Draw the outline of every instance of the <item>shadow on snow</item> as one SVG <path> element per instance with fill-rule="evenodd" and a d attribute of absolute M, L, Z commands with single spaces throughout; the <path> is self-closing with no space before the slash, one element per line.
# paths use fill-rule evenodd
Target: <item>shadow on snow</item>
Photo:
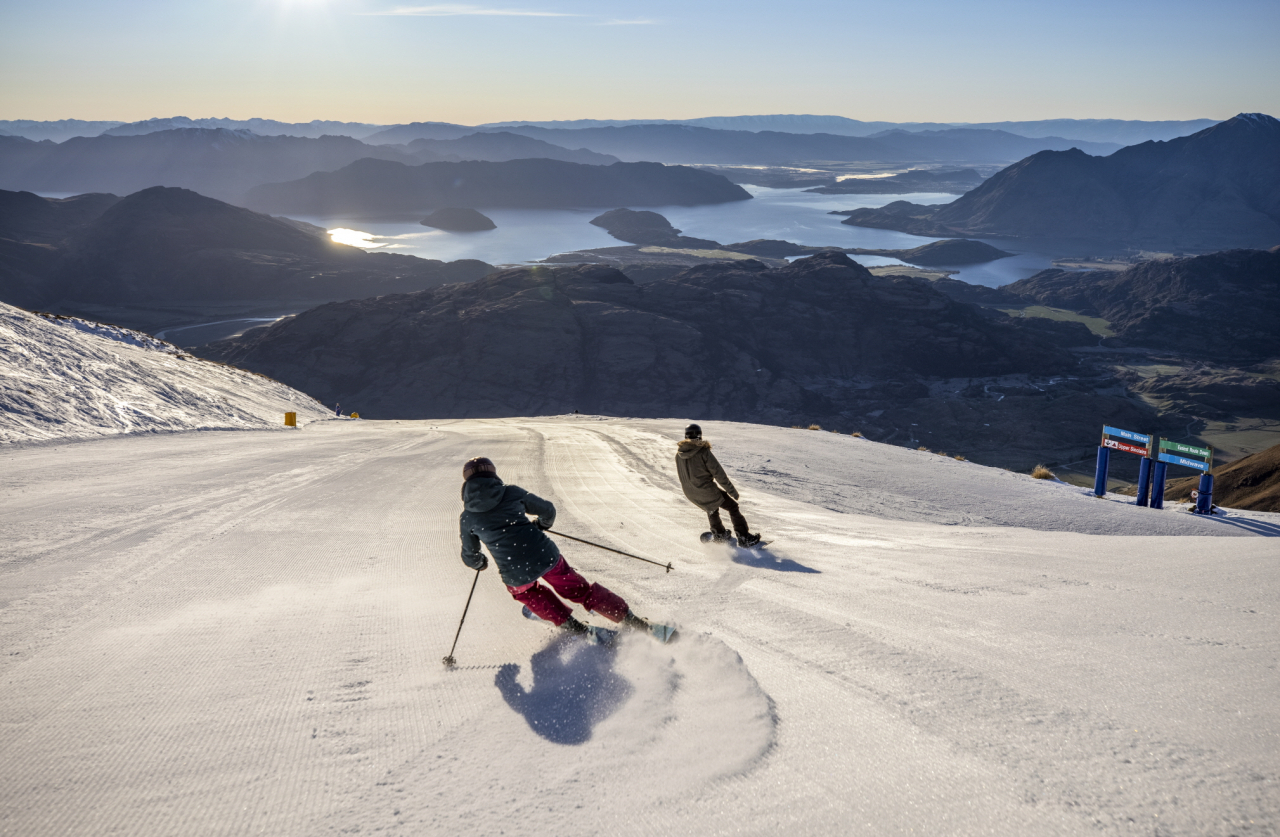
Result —
<path fill-rule="evenodd" d="M 782 572 L 820 573 L 821 571 L 808 567 L 790 559 L 775 555 L 767 549 L 755 549 L 733 548 L 731 560 L 735 563 L 756 568 L 772 570 Z"/>
<path fill-rule="evenodd" d="M 626 702 L 635 690 L 630 683 L 612 671 L 614 654 L 612 649 L 589 645 L 573 637 L 557 637 L 549 646 L 530 657 L 533 685 L 527 689 L 517 681 L 520 665 L 504 664 L 495 677 L 495 685 L 511 708 L 521 714 L 534 732 L 553 743 L 568 745 L 582 744 L 591 739 L 594 726 L 608 717 Z"/>

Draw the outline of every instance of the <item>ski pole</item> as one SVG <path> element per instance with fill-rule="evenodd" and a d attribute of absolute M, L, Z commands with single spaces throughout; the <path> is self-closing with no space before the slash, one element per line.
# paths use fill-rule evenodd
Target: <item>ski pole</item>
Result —
<path fill-rule="evenodd" d="M 653 564 L 664 568 L 668 574 L 673 568 L 671 563 L 665 564 L 638 556 L 566 534 L 549 528 L 547 531 L 562 537 L 567 538 L 572 540 L 631 558 Z"/>
<path fill-rule="evenodd" d="M 467 611 L 476 587 L 481 570 L 477 569 L 473 582 L 455 637 L 449 653 L 443 659 L 443 663 L 447 668 L 451 668 L 456 665 L 456 661 L 453 655 Z"/>

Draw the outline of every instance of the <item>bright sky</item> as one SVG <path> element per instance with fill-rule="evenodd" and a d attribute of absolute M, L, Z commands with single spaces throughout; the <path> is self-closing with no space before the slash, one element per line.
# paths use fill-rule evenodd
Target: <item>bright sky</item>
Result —
<path fill-rule="evenodd" d="M 1225 118 L 1245 110 L 1280 114 L 1280 3 L 1275 0 L 968 0 L 627 0 L 502 0 L 435 4 L 420 0 L 0 0 L 0 119 L 140 119 L 168 116 L 339 120 L 390 123 L 432 120 L 470 124 L 511 119 L 664 118 L 773 113 L 813 113 L 892 121 L 984 121 L 1070 117 L 1156 119 Z"/>

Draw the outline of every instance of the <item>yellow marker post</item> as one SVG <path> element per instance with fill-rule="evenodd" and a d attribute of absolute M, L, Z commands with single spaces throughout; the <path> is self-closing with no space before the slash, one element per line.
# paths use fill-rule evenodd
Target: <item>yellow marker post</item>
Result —
<path fill-rule="evenodd" d="M 296 416 L 296 412 L 285 412 L 284 423 L 286 427 L 297 427 Z"/>

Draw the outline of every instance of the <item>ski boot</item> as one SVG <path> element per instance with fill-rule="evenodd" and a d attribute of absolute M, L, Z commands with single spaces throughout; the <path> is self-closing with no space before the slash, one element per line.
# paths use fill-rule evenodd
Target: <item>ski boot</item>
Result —
<path fill-rule="evenodd" d="M 657 623 L 651 623 L 650 621 L 636 615 L 629 609 L 620 624 L 626 629 L 648 633 L 652 637 L 665 644 L 674 641 L 678 634 L 677 630 L 673 627 Z"/>
<path fill-rule="evenodd" d="M 749 548 L 753 547 L 759 544 L 761 540 L 761 534 L 754 534 L 748 533 L 737 535 L 737 542 L 740 547 Z"/>
<path fill-rule="evenodd" d="M 559 628 L 564 631 L 581 636 L 590 644 L 606 646 L 612 645 L 618 635 L 617 631 L 591 625 L 584 624 L 571 615 Z"/>

